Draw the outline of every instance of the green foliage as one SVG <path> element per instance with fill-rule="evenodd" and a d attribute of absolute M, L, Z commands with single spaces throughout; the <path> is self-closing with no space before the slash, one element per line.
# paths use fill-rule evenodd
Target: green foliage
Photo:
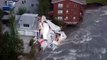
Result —
<path fill-rule="evenodd" d="M 39 52 L 41 51 L 40 44 L 41 43 L 37 42 L 36 43 L 32 45 L 31 50 L 29 56 L 31 58 L 38 57 Z M 36 60 L 36 59 L 35 58 L 35 60 Z"/>
<path fill-rule="evenodd" d="M 18 12 L 18 13 L 16 14 L 21 15 L 27 12 L 27 9 L 24 7 L 19 7 Z"/>
<path fill-rule="evenodd" d="M 53 22 L 53 23 L 61 27 L 65 25 L 65 23 L 61 20 L 55 19 L 51 21 Z"/>
<path fill-rule="evenodd" d="M 29 43 L 29 46 L 32 46 L 34 41 L 34 39 L 31 39 Z"/>
<path fill-rule="evenodd" d="M 23 46 L 22 42 L 23 41 L 19 39 L 14 37 L 9 34 L 7 33 L 9 32 L 6 32 L 3 37 L 3 41 L 1 46 L 0 47 L 0 56 L 1 60 L 17 60 L 17 56 L 22 52 L 21 48 L 22 50 L 22 44 Z"/>
<path fill-rule="evenodd" d="M 2 24 L 0 20 L 0 47 L 1 47 L 3 40 L 2 29 Z"/>
<path fill-rule="evenodd" d="M 3 15 L 3 12 L 0 8 L 0 19 L 1 19 Z"/>
<path fill-rule="evenodd" d="M 15 16 L 13 15 L 11 15 L 9 19 L 10 32 L 12 36 L 15 36 L 13 37 L 17 36 L 17 31 L 16 27 Z"/>
<path fill-rule="evenodd" d="M 2 37 L 0 37 L 0 60 L 17 60 L 18 54 L 19 56 L 21 52 L 22 54 L 23 48 L 23 41 L 20 39 L 19 38 L 17 34 L 16 26 L 15 22 L 15 18 L 13 14 L 11 14 L 9 21 L 10 21 L 9 24 L 10 30 L 9 34 L 8 32 L 4 32 L 6 33 L 2 34 L 1 33 Z M 0 28 L 1 28 L 1 27 L 0 26 Z"/>
<path fill-rule="evenodd" d="M 48 13 L 50 9 L 49 8 L 49 0 L 39 0 L 39 2 L 38 9 L 39 7 L 38 11 L 40 16 L 43 15 L 49 16 L 48 15 Z"/>

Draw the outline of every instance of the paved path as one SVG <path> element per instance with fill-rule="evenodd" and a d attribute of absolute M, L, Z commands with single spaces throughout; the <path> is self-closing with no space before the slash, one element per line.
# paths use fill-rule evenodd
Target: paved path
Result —
<path fill-rule="evenodd" d="M 92 10 L 87 10 L 85 13 L 84 17 L 84 21 L 80 26 L 74 27 L 67 27 L 65 31 L 68 37 L 59 48 L 54 51 L 53 51 L 49 49 L 48 49 L 43 52 L 38 60 L 107 60 L 107 16 L 105 12 L 102 11 L 107 11 L 107 7 L 103 7 L 103 8 Z"/>

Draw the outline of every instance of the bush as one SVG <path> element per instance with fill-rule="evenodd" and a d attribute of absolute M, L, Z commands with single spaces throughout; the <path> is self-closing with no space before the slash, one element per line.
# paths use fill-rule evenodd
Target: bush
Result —
<path fill-rule="evenodd" d="M 32 38 L 29 43 L 29 46 L 32 46 L 34 41 Z"/>
<path fill-rule="evenodd" d="M 1 19 L 3 15 L 3 12 L 0 8 L 0 19 Z"/>
<path fill-rule="evenodd" d="M 18 9 L 18 13 L 16 14 L 21 15 L 23 15 L 21 14 L 27 13 L 27 9 L 25 7 L 21 7 Z"/>
<path fill-rule="evenodd" d="M 60 20 L 55 19 L 51 21 L 53 22 L 53 23 L 61 27 L 65 25 L 65 23 L 64 22 Z"/>

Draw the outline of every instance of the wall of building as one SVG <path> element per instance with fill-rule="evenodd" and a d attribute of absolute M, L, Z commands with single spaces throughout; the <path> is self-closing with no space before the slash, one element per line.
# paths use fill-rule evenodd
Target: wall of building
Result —
<path fill-rule="evenodd" d="M 70 1 L 64 1 L 56 3 L 54 5 L 54 17 L 61 16 L 63 17 L 63 21 L 68 22 L 79 22 L 80 18 L 81 17 L 82 17 L 82 13 L 81 12 L 83 11 L 83 6 L 80 4 Z M 61 13 L 59 16 L 58 11 L 58 5 L 59 3 L 63 3 L 63 9 L 62 7 L 63 12 L 62 16 Z M 68 21 L 66 18 L 68 15 Z M 68 9 L 68 13 L 66 12 Z M 81 13 L 81 16 L 80 15 Z"/>

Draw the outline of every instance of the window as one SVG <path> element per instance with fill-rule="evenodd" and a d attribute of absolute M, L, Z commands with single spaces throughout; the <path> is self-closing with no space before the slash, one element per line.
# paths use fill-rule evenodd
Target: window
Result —
<path fill-rule="evenodd" d="M 69 8 L 69 4 L 68 3 L 66 7 Z"/>
<path fill-rule="evenodd" d="M 68 20 L 68 16 L 66 16 L 66 20 Z"/>
<path fill-rule="evenodd" d="M 59 3 L 58 6 L 58 8 L 63 8 L 63 4 L 61 3 Z"/>
<path fill-rule="evenodd" d="M 75 18 L 77 17 L 73 17 L 73 20 L 77 19 Z"/>
<path fill-rule="evenodd" d="M 69 12 L 67 9 L 66 11 L 67 15 Z"/>
<path fill-rule="evenodd" d="M 23 24 L 24 27 L 29 27 L 29 24 Z"/>
<path fill-rule="evenodd" d="M 34 4 L 32 2 L 31 7 L 34 7 Z"/>
<path fill-rule="evenodd" d="M 58 10 L 58 14 L 62 14 L 64 12 L 62 10 Z"/>
<path fill-rule="evenodd" d="M 78 15 L 78 11 L 76 9 L 75 12 L 73 12 L 74 15 Z"/>
<path fill-rule="evenodd" d="M 66 16 L 64 20 L 68 20 L 68 16 Z"/>
<path fill-rule="evenodd" d="M 74 3 L 74 7 L 77 7 L 79 5 L 75 4 Z"/>
<path fill-rule="evenodd" d="M 58 20 L 62 20 L 63 19 L 62 16 L 58 16 Z"/>

